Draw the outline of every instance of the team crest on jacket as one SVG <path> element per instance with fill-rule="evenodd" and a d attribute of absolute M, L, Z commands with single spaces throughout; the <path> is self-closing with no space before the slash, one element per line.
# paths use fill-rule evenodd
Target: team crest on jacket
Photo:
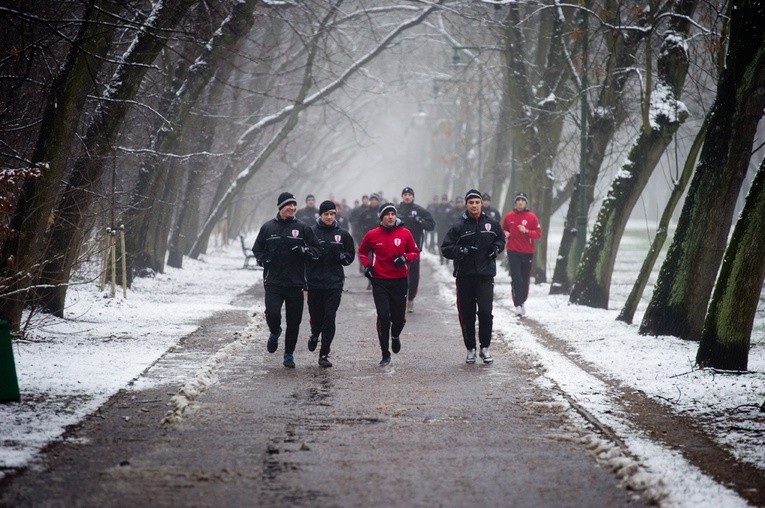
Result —
<path fill-rule="evenodd" d="M 299 234 L 299 230 L 295 229 L 294 228 L 291 232 L 291 233 L 294 238 L 298 238 Z"/>
<path fill-rule="evenodd" d="M 485 226 L 484 226 L 486 231 L 490 231 L 491 229 L 491 224 L 487 223 L 486 222 Z"/>
<path fill-rule="evenodd" d="M 340 243 L 341 239 L 341 235 L 334 235 L 334 238 L 337 243 Z"/>
<path fill-rule="evenodd" d="M 394 241 L 394 245 L 399 246 L 401 245 L 401 239 L 399 238 L 395 238 Z"/>

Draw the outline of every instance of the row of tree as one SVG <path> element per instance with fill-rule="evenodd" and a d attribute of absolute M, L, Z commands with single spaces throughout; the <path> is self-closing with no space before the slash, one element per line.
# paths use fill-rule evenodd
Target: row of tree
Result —
<path fill-rule="evenodd" d="M 568 204 L 564 231 L 551 281 L 551 292 L 569 294 L 572 303 L 607 308 L 614 263 L 630 216 L 660 164 L 674 152 L 671 192 L 650 251 L 620 318 L 630 323 L 668 233 L 676 207 L 683 202 L 678 225 L 640 329 L 643 334 L 674 335 L 701 342 L 697 362 L 721 368 L 746 370 L 752 328 L 765 276 L 765 239 L 757 220 L 763 216 L 763 167 L 750 169 L 761 158 L 755 145 L 765 99 L 765 10 L 755 1 L 651 0 L 646 4 L 601 0 L 569 4 L 558 1 L 526 2 L 416 1 L 404 3 L 332 0 L 291 2 L 164 0 L 41 0 L 15 7 L 0 7 L 2 49 L 0 194 L 0 316 L 19 331 L 24 307 L 63 316 L 68 286 L 87 279 L 89 261 L 98 258 L 104 228 L 126 225 L 127 277 L 161 271 L 205 252 L 214 230 L 224 224 L 229 237 L 249 228 L 261 199 L 270 202 L 277 189 L 312 190 L 326 175 L 320 168 L 341 168 L 346 179 L 362 176 L 349 165 L 355 151 L 392 94 L 441 113 L 431 128 L 427 172 L 448 174 L 442 185 L 476 185 L 505 200 L 499 205 L 507 211 L 517 188 L 530 194 L 545 231 L 555 210 Z M 547 243 L 540 243 L 535 271 L 537 281 L 546 281 Z M 748 185 L 748 197 L 732 230 L 737 198 Z M 442 105 L 445 98 L 456 98 L 458 107 L 449 113 Z M 587 212 L 596 218 L 584 245 Z M 596 189 L 602 184 L 608 186 L 601 203 Z"/>

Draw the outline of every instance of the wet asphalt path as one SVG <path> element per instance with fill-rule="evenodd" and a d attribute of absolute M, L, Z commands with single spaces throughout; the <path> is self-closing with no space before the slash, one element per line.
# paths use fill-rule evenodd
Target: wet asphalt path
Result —
<path fill-rule="evenodd" d="M 377 366 L 380 356 L 374 329 L 374 308 L 370 291 L 354 266 L 347 270 L 349 291 L 343 295 L 332 356 L 334 368 L 324 370 L 316 364 L 318 354 L 306 350 L 307 326 L 303 326 L 294 370 L 281 367 L 282 342 L 274 355 L 266 353 L 264 331 L 233 352 L 216 371 L 217 382 L 207 387 L 175 425 L 159 425 L 171 396 L 216 352 L 247 326 L 248 313 L 241 311 L 217 315 L 145 374 L 161 381 L 147 388 L 122 391 L 95 415 L 68 433 L 66 441 L 52 445 L 35 466 L 0 485 L 0 506 L 466 506 L 471 505 L 520 506 L 638 506 L 611 473 L 599 467 L 581 444 L 562 437 L 563 414 L 529 380 L 535 375 L 503 345 L 495 344 L 493 365 L 466 365 L 455 309 L 440 300 L 423 264 L 423 278 L 414 313 L 409 315 L 402 337 L 402 350 L 387 368 Z M 262 288 L 256 287 L 241 299 L 242 306 L 262 302 Z M 166 374 L 175 368 L 184 370 L 174 377 Z"/>

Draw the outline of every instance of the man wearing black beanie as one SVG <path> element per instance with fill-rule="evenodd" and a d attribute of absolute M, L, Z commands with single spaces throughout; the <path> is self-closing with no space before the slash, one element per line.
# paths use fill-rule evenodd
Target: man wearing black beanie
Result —
<path fill-rule="evenodd" d="M 281 307 L 285 305 L 286 328 L 283 366 L 290 368 L 295 367 L 293 354 L 297 343 L 303 310 L 303 290 L 306 285 L 305 272 L 305 260 L 319 258 L 320 247 L 311 228 L 307 225 L 295 219 L 297 201 L 292 193 L 282 192 L 277 199 L 278 215 L 261 226 L 252 250 L 258 264 L 264 267 L 263 278 L 265 290 L 265 317 L 270 332 L 267 344 L 268 353 L 274 353 L 278 347 L 278 339 L 281 334 Z"/>
<path fill-rule="evenodd" d="M 355 244 L 349 232 L 340 227 L 336 218 L 337 212 L 335 203 L 327 199 L 319 206 L 320 216 L 311 227 L 321 247 L 321 252 L 317 259 L 308 261 L 306 265 L 307 295 L 311 334 L 308 341 L 308 351 L 315 351 L 321 335 L 321 343 L 318 362 L 320 367 L 327 368 L 332 366 L 329 357 L 331 344 L 335 335 L 336 325 L 336 314 L 340 304 L 345 276 L 343 267 L 351 264 L 355 257 Z"/>
<path fill-rule="evenodd" d="M 381 207 L 378 215 L 379 226 L 369 231 L 364 237 L 358 249 L 359 261 L 365 270 L 365 275 L 369 278 L 377 314 L 376 328 L 382 355 L 381 366 L 389 365 L 391 358 L 391 352 L 398 353 L 401 348 L 400 336 L 405 324 L 407 291 L 408 287 L 408 265 L 419 259 L 419 251 L 411 233 L 403 227 L 395 206 L 389 203 Z"/>
<path fill-rule="evenodd" d="M 412 234 L 419 250 L 422 251 L 424 240 L 424 232 L 434 230 L 436 225 L 435 221 L 431 213 L 426 209 L 414 202 L 414 190 L 410 187 L 405 187 L 402 191 L 402 201 L 397 208 L 398 218 L 402 220 L 404 227 L 408 229 Z M 413 312 L 413 303 L 417 295 L 420 277 L 420 262 L 418 260 L 411 263 L 409 267 L 408 284 L 408 295 L 407 312 Z"/>
<path fill-rule="evenodd" d="M 493 357 L 489 351 L 493 322 L 492 314 L 494 277 L 496 273 L 496 258 L 505 246 L 505 236 L 500 224 L 486 215 L 482 209 L 482 195 L 476 189 L 472 189 L 465 194 L 466 210 L 447 232 L 440 246 L 443 256 L 454 261 L 453 273 L 456 279 L 457 306 L 464 344 L 467 350 L 466 363 L 473 364 L 476 360 L 476 315 L 478 319 L 478 336 L 480 348 L 479 354 L 484 363 L 493 363 Z"/>

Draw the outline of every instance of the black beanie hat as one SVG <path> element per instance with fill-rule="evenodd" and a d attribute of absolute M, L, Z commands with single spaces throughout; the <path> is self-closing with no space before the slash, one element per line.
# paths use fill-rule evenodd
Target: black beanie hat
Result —
<path fill-rule="evenodd" d="M 518 199 L 522 199 L 528 203 L 528 199 L 526 194 L 522 192 L 520 192 L 516 194 L 514 201 L 517 201 Z"/>
<path fill-rule="evenodd" d="M 397 214 L 397 212 L 396 207 L 392 204 L 389 203 L 381 207 L 378 213 L 379 220 L 382 220 L 383 216 L 387 213 L 391 211 L 392 211 Z"/>
<path fill-rule="evenodd" d="M 334 202 L 330 200 L 324 200 L 320 205 L 319 210 L 320 214 L 322 214 L 329 211 L 336 211 L 336 206 Z"/>
<path fill-rule="evenodd" d="M 293 203 L 297 206 L 297 201 L 293 194 L 289 192 L 282 192 L 279 196 L 277 201 L 277 205 L 278 209 L 280 209 L 289 203 Z"/>
<path fill-rule="evenodd" d="M 470 189 L 466 194 L 464 199 L 466 203 L 469 199 L 474 198 L 482 199 L 482 195 L 479 190 L 474 189 Z"/>
<path fill-rule="evenodd" d="M 406 187 L 402 190 L 401 194 L 403 197 L 403 195 L 408 193 L 413 195 L 414 197 L 414 192 L 412 188 L 410 187 Z"/>

